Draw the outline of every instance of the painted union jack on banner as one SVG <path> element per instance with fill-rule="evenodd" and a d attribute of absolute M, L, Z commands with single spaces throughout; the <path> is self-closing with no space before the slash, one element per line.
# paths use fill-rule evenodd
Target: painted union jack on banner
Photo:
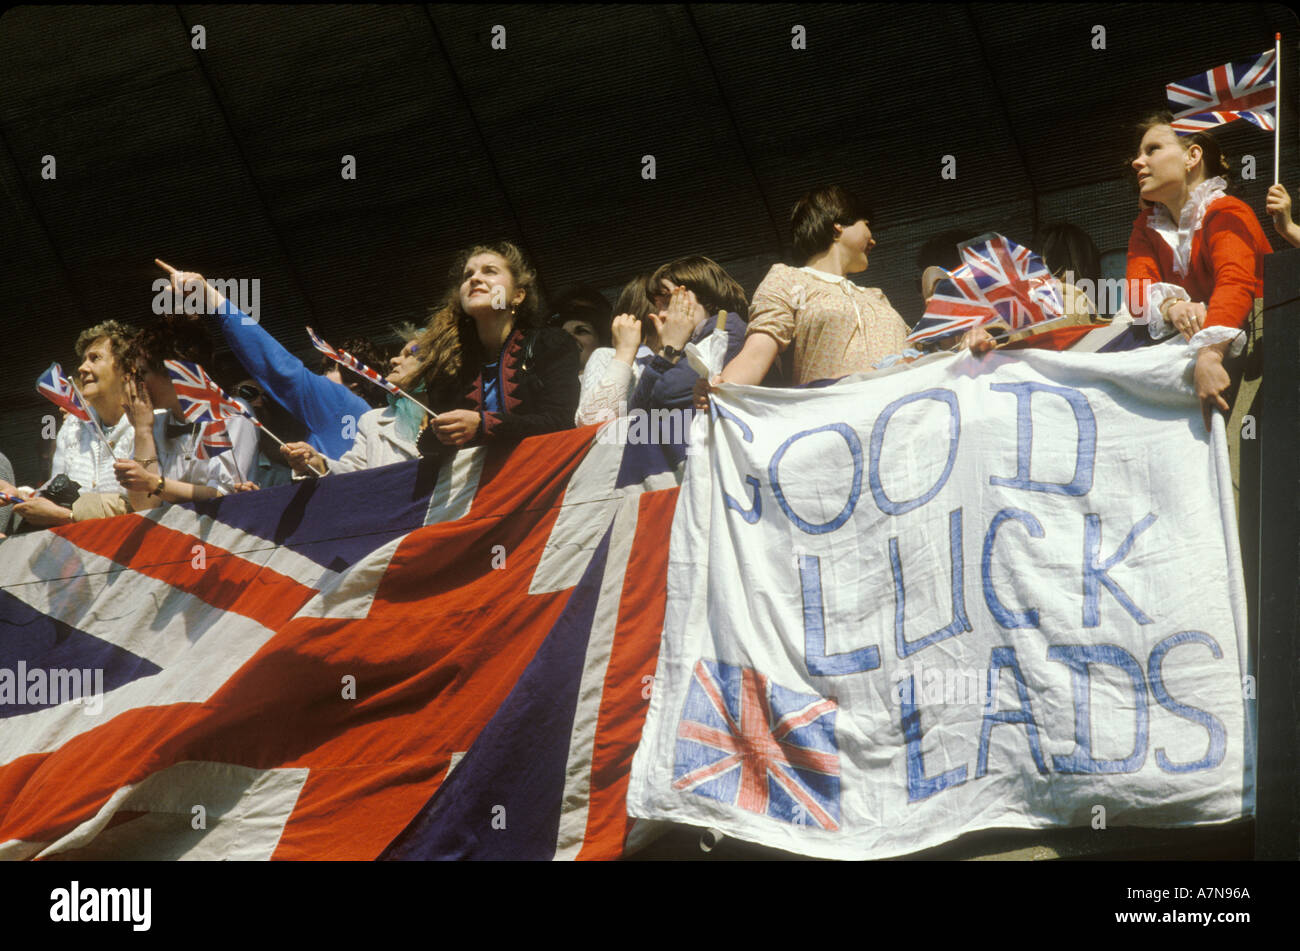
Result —
<path fill-rule="evenodd" d="M 59 363 L 55 362 L 38 378 L 36 390 L 47 399 L 76 417 L 87 422 L 91 421 L 90 413 L 79 394 L 69 379 L 65 376 Z"/>
<path fill-rule="evenodd" d="M 1274 50 L 1270 49 L 1250 60 L 1226 64 L 1166 86 L 1167 102 L 1175 117 L 1170 127 L 1182 134 L 1189 134 L 1242 118 L 1269 132 L 1275 129 L 1276 89 L 1276 59 Z"/>
<path fill-rule="evenodd" d="M 701 659 L 696 666 L 677 735 L 673 786 L 793 824 L 812 825 L 831 831 L 839 829 L 840 768 L 834 728 L 836 701 L 783 688 L 755 670 Z"/>
<path fill-rule="evenodd" d="M 188 422 L 206 422 L 238 416 L 247 416 L 242 406 L 225 394 L 219 385 L 209 377 L 199 364 L 180 360 L 165 360 L 164 364 L 175 389 L 180 405 L 182 416 Z"/>

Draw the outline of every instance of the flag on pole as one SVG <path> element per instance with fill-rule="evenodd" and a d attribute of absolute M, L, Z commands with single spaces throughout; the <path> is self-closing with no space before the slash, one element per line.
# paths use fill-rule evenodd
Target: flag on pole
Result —
<path fill-rule="evenodd" d="M 89 409 L 72 383 L 64 374 L 59 363 L 55 361 L 37 380 L 37 392 L 75 417 L 86 422 L 92 421 Z"/>
<path fill-rule="evenodd" d="M 1242 118 L 1269 132 L 1275 129 L 1277 61 L 1275 50 L 1270 49 L 1249 60 L 1226 64 L 1166 86 L 1167 101 L 1174 116 L 1171 126 L 1177 133 L 1186 134 L 1204 130 Z"/>
<path fill-rule="evenodd" d="M 305 327 L 315 348 L 340 364 L 352 370 L 396 396 L 404 396 L 402 389 L 388 381 L 376 371 L 368 367 L 347 351 L 343 350 L 337 350 L 315 334 L 311 327 Z"/>
<path fill-rule="evenodd" d="M 188 422 L 208 422 L 236 416 L 249 416 L 240 404 L 225 394 L 219 385 L 209 377 L 199 364 L 180 360 L 165 360 L 164 364 L 175 389 L 180 405 L 182 416 Z"/>

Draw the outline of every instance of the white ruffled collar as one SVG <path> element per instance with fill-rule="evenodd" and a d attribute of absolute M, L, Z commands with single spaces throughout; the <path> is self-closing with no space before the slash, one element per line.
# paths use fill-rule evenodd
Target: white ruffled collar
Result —
<path fill-rule="evenodd" d="M 1210 204 L 1226 193 L 1226 179 L 1216 175 L 1193 188 L 1181 211 L 1177 227 L 1163 204 L 1156 204 L 1150 219 L 1150 226 L 1164 237 L 1172 247 L 1174 254 L 1173 268 L 1175 275 L 1186 275 L 1189 270 L 1191 245 L 1194 234 L 1201 226 L 1206 210 Z"/>

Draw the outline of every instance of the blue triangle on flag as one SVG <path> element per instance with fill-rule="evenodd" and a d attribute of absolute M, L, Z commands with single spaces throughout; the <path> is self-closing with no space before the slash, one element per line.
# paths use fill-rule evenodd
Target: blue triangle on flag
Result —
<path fill-rule="evenodd" d="M 6 591 L 0 591 L 0 694 L 5 699 L 0 704 L 0 718 L 19 716 L 59 704 L 48 702 L 53 693 L 50 681 L 53 672 L 77 672 L 102 670 L 102 688 L 105 693 L 138 679 L 159 673 L 161 668 L 144 658 L 42 613 Z M 20 703 L 8 696 L 9 688 L 18 690 L 17 681 L 21 670 L 28 685 L 32 685 L 31 674 L 37 670 L 43 671 L 45 703 Z M 7 684 L 3 682 L 10 677 L 15 678 Z M 20 694 L 28 694 L 25 686 Z"/>
<path fill-rule="evenodd" d="M 573 722 L 595 610 L 603 580 L 613 526 L 610 526 L 561 614 L 516 685 L 455 769 L 408 825 L 378 857 L 382 860 L 474 859 L 547 860 L 554 858 Z"/>

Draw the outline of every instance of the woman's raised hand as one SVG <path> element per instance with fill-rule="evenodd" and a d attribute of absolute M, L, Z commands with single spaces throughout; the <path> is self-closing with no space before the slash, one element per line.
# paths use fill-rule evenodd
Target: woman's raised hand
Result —
<path fill-rule="evenodd" d="M 172 286 L 173 301 L 178 302 L 183 300 L 186 294 L 196 288 L 203 288 L 205 306 L 208 311 L 215 313 L 224 299 L 217 291 L 208 284 L 202 274 L 195 272 L 184 272 L 176 269 L 159 259 L 155 259 L 155 263 L 167 271 L 170 277 Z M 178 308 L 172 312 L 181 312 Z"/>
<path fill-rule="evenodd" d="M 611 325 L 611 336 L 616 358 L 627 364 L 631 365 L 641 341 L 642 333 L 641 320 L 630 314 L 619 314 L 613 318 Z"/>
<path fill-rule="evenodd" d="M 128 417 L 134 429 L 138 431 L 142 428 L 152 428 L 154 416 L 154 408 L 147 389 L 131 376 L 127 376 L 124 382 L 124 400 L 122 404 L 123 411 Z"/>
<path fill-rule="evenodd" d="M 1271 216 L 1278 234 L 1294 246 L 1300 246 L 1300 227 L 1292 220 L 1292 201 L 1285 187 L 1279 183 L 1269 187 L 1266 200 L 1266 211 Z"/>

